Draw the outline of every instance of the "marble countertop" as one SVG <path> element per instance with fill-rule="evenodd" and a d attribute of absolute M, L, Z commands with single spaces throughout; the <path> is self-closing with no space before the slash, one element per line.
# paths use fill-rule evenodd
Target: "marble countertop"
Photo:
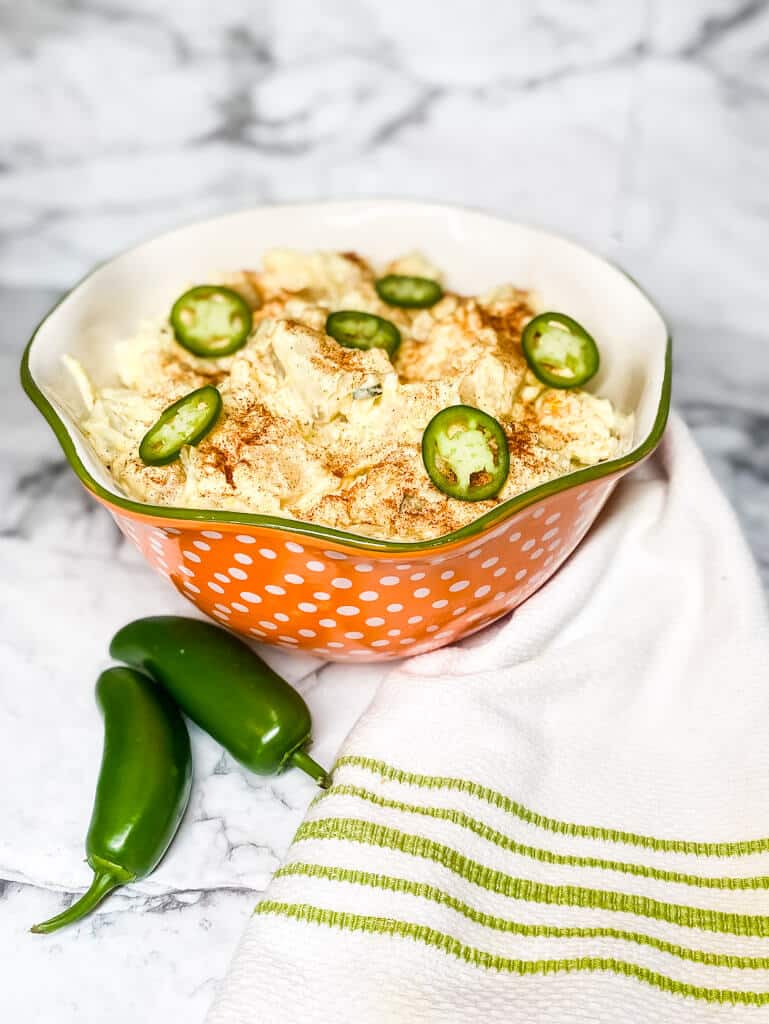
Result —
<path fill-rule="evenodd" d="M 390 194 L 463 203 L 561 230 L 619 261 L 659 300 L 672 322 L 675 340 L 675 399 L 734 504 L 769 588 L 769 290 L 766 285 L 769 153 L 769 3 L 752 0 L 682 0 L 678 3 L 542 0 L 528 4 L 351 0 L 193 3 L 32 0 L 24 5 L 0 4 L 0 90 L 6 98 L 0 129 L 0 552 L 0 767 L 3 828 L 0 832 L 0 959 L 6 968 L 0 990 L 0 1017 L 29 1024 L 178 1019 L 201 1022 L 251 910 L 285 850 L 314 790 L 296 771 L 274 780 L 254 779 L 195 731 L 196 779 L 188 818 L 171 853 L 151 880 L 111 899 L 83 925 L 46 939 L 28 934 L 29 924 L 59 911 L 88 880 L 82 849 L 102 735 L 91 692 L 111 631 L 139 609 L 147 614 L 181 607 L 181 600 L 128 549 L 107 515 L 83 494 L 48 429 L 16 384 L 20 351 L 33 326 L 59 295 L 99 259 L 164 228 L 223 210 L 279 200 Z M 329 761 L 376 686 L 379 672 L 271 655 L 305 694 L 316 718 L 317 756 Z"/>

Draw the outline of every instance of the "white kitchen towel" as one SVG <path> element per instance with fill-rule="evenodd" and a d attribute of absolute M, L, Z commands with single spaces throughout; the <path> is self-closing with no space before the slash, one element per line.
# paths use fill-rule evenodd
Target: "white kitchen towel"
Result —
<path fill-rule="evenodd" d="M 390 673 L 341 750 L 330 789 L 316 800 L 252 920 L 209 1018 L 210 1024 L 393 1022 L 646 1022 L 769 1021 L 769 628 L 758 577 L 731 512 L 682 423 L 675 418 L 656 457 L 622 482 L 595 528 L 556 578 L 515 613 L 464 644 L 410 660 Z"/>

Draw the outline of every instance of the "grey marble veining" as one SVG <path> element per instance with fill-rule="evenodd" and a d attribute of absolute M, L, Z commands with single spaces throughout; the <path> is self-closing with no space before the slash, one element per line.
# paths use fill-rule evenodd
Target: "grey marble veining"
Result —
<path fill-rule="evenodd" d="M 16 385 L 19 354 L 32 328 L 57 297 L 96 262 L 135 241 L 184 221 L 255 203 L 307 198 L 396 195 L 464 203 L 566 232 L 621 262 L 663 306 L 675 338 L 675 398 L 739 515 L 769 590 L 769 296 L 766 249 L 769 226 L 769 3 L 749 0 L 681 0 L 677 3 L 548 0 L 423 3 L 285 0 L 154 3 L 149 0 L 0 0 L 0 347 L 0 542 L 3 570 L 0 586 L 0 768 L 11 784 L 2 791 L 0 957 L 7 966 L 0 1001 L 7 1020 L 66 1024 L 111 1018 L 201 1020 L 252 905 L 277 864 L 313 790 L 301 779 L 253 780 L 196 732 L 196 783 L 188 819 L 173 852 L 151 880 L 114 899 L 83 926 L 46 941 L 26 934 L 26 925 L 59 909 L 86 880 L 81 846 L 100 740 L 91 683 L 105 663 L 104 639 L 138 607 L 150 613 L 178 606 L 165 583 L 152 577 L 68 471 L 52 435 Z M 319 748 L 329 759 L 377 684 L 373 670 L 361 680 L 308 659 L 280 661 L 305 693 L 316 715 Z"/>

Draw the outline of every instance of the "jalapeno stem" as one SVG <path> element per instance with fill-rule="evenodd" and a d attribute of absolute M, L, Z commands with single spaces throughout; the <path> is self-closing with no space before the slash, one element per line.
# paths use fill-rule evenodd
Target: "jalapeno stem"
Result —
<path fill-rule="evenodd" d="M 58 915 L 44 922 L 35 925 L 30 929 L 32 933 L 47 934 L 79 920 L 89 914 L 107 895 L 125 882 L 106 872 L 99 872 L 94 875 L 92 883 L 86 892 L 66 910 Z"/>
<path fill-rule="evenodd" d="M 327 788 L 330 784 L 330 776 L 318 763 L 314 761 L 306 751 L 302 749 L 298 749 L 292 753 L 288 759 L 288 763 L 302 770 L 315 780 L 321 788 Z"/>

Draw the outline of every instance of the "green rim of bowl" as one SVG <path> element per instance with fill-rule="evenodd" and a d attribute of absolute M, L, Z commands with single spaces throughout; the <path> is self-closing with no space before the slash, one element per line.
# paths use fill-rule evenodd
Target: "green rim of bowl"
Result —
<path fill-rule="evenodd" d="M 600 257 L 630 280 L 659 314 L 666 328 L 667 337 L 664 375 L 658 408 L 651 431 L 641 444 L 621 457 L 556 478 L 510 499 L 460 529 L 426 541 L 392 541 L 380 540 L 312 523 L 261 514 L 158 506 L 132 500 L 107 490 L 91 476 L 79 456 L 69 430 L 34 380 L 29 365 L 31 348 L 41 328 L 68 296 L 110 260 L 100 262 L 60 298 L 39 323 L 24 350 L 20 369 L 21 383 L 26 393 L 50 425 L 70 465 L 86 489 L 109 505 L 135 515 L 203 524 L 211 523 L 258 527 L 283 531 L 363 551 L 393 553 L 418 553 L 442 548 L 477 537 L 501 521 L 538 502 L 573 487 L 578 487 L 631 468 L 651 454 L 662 438 L 670 410 L 672 372 L 672 336 L 666 321 L 650 297 L 631 276 L 616 264 Z"/>

